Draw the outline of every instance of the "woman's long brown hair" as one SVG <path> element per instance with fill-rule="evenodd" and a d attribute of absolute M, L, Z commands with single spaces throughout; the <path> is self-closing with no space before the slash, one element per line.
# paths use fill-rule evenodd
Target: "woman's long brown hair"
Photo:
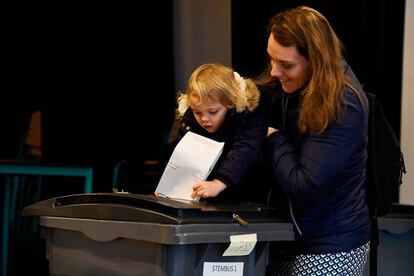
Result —
<path fill-rule="evenodd" d="M 355 90 L 350 82 L 348 82 L 345 76 L 342 58 L 342 46 L 340 41 L 325 17 L 317 11 L 308 7 L 301 6 L 280 13 L 271 18 L 269 25 L 269 31 L 280 44 L 285 47 L 296 46 L 298 53 L 308 59 L 310 65 L 309 80 L 302 94 L 301 105 L 299 116 L 298 125 L 300 132 L 305 133 L 319 133 L 325 130 L 332 120 L 338 119 L 341 113 L 343 92 L 344 88 L 347 86 Z"/>

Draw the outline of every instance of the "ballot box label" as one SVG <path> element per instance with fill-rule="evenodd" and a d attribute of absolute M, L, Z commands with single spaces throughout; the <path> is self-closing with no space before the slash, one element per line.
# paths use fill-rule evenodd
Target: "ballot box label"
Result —
<path fill-rule="evenodd" d="M 243 269 L 244 263 L 242 262 L 204 262 L 203 271 L 203 276 L 216 276 L 220 275 L 227 276 L 242 276 L 243 274 Z"/>

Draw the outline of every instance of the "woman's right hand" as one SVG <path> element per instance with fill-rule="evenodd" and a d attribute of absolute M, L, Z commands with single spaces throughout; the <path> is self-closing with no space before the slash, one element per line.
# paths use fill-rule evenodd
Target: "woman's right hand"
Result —
<path fill-rule="evenodd" d="M 278 129 L 272 127 L 268 127 L 267 137 L 268 137 L 275 132 L 279 131 L 278 130 Z"/>

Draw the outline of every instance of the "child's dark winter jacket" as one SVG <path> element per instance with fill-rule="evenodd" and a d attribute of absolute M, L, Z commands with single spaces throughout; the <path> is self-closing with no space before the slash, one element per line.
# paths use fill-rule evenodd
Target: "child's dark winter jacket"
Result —
<path fill-rule="evenodd" d="M 234 189 L 240 184 L 254 164 L 258 161 L 266 136 L 267 130 L 265 123 L 264 113 L 261 108 L 256 108 L 253 112 L 245 111 L 238 113 L 233 109 L 230 109 L 226 115 L 225 121 L 220 129 L 214 134 L 209 133 L 198 124 L 190 107 L 184 114 L 181 123 L 179 132 L 177 138 L 177 142 L 184 136 L 187 131 L 191 131 L 198 134 L 220 142 L 225 142 L 223 153 L 209 176 L 207 180 L 218 179 L 227 185 L 226 190 L 221 194 L 231 194 Z"/>

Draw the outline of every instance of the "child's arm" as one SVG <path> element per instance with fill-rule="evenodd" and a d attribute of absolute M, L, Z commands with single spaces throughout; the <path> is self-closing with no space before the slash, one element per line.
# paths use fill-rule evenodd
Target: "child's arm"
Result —
<path fill-rule="evenodd" d="M 229 189 L 236 187 L 242 180 L 254 163 L 258 161 L 267 133 L 267 126 L 263 111 L 257 108 L 254 112 L 248 115 L 245 119 L 243 126 L 238 130 L 227 154 L 220 165 L 212 174 L 211 178 L 219 180 L 227 185 Z"/>

